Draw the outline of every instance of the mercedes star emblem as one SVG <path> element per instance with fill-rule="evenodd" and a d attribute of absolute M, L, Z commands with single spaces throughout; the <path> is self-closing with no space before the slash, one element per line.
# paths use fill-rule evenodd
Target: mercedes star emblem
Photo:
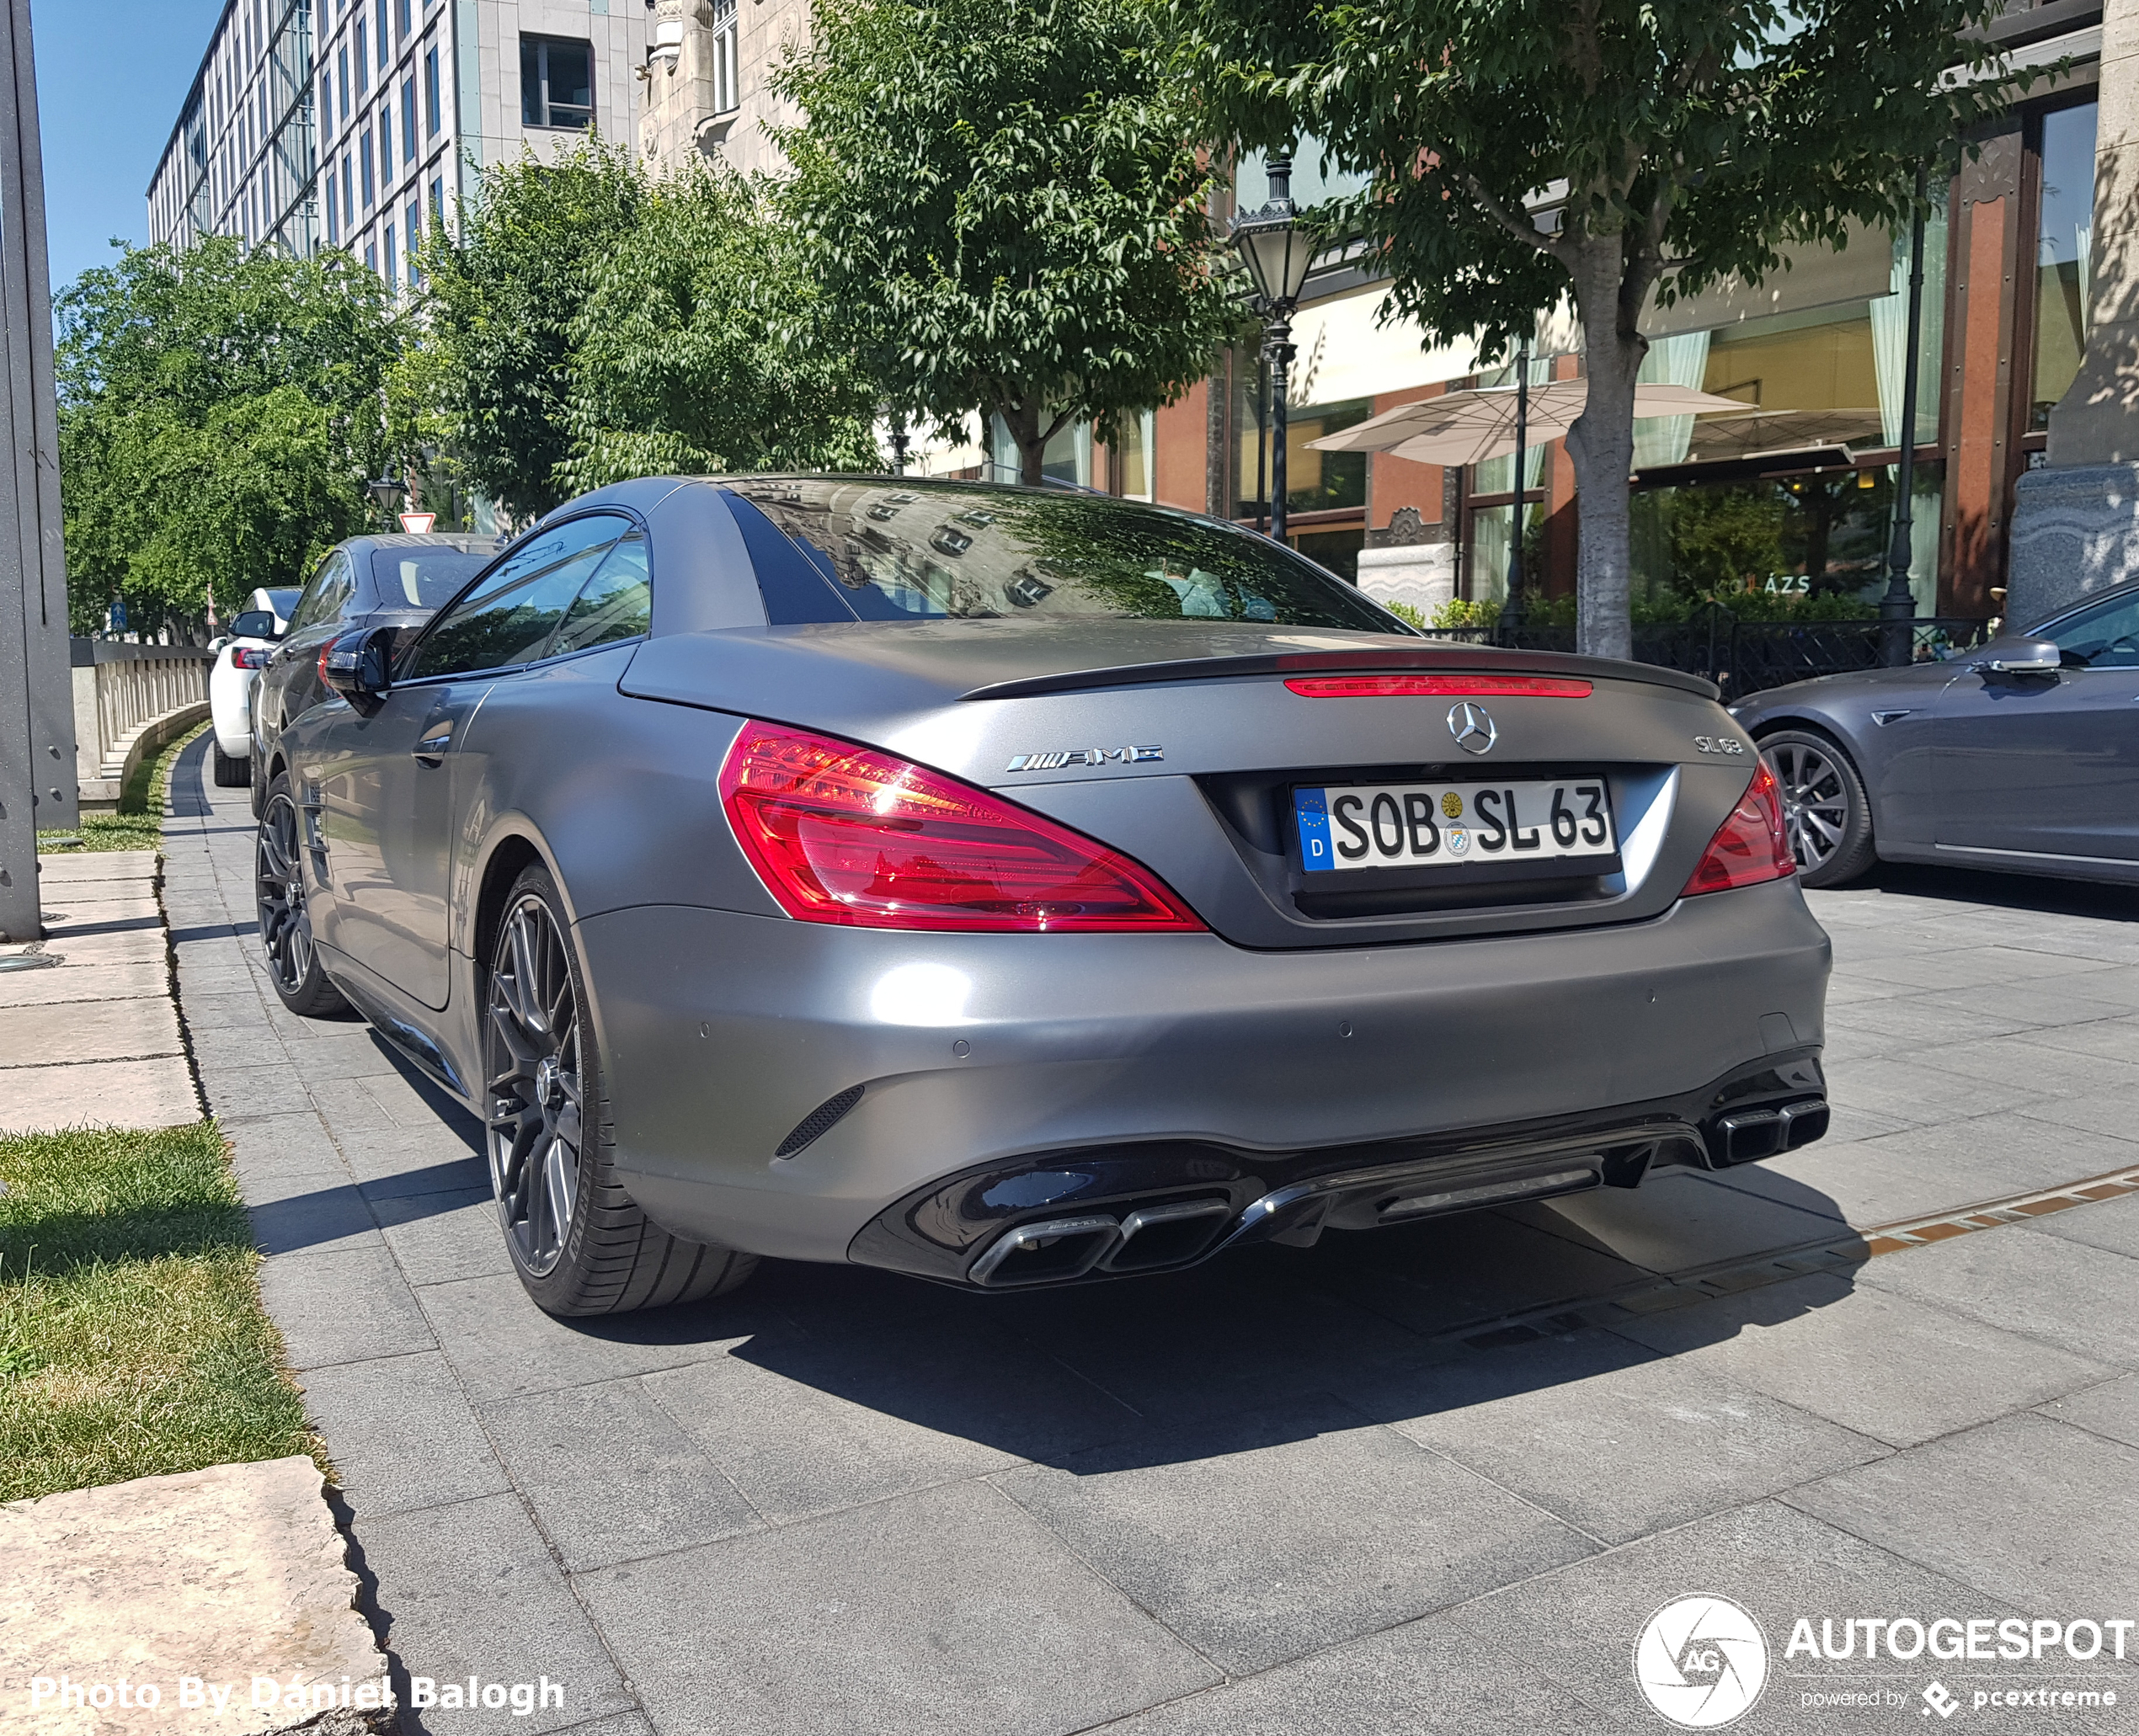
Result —
<path fill-rule="evenodd" d="M 1496 727 L 1485 707 L 1470 700 L 1453 706 L 1448 715 L 1448 726 L 1458 745 L 1471 754 L 1484 755 L 1496 742 Z"/>

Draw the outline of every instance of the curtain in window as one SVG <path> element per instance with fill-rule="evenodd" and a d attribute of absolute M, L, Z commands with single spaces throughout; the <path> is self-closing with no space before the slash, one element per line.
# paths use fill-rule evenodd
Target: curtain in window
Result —
<path fill-rule="evenodd" d="M 1710 333 L 1704 330 L 1653 339 L 1638 375 L 1639 382 L 1699 389 L 1704 383 L 1710 345 Z M 1683 463 L 1689 451 L 1694 418 L 1688 416 L 1637 418 L 1634 423 L 1635 468 Z"/>
<path fill-rule="evenodd" d="M 1900 444 L 1906 370 L 1910 236 L 1903 227 L 1894 234 L 1890 293 L 1869 302 L 1883 441 L 1891 445 Z M 1946 229 L 1944 200 L 1934 188 L 1933 212 L 1926 223 L 1915 440 L 1919 444 L 1936 438 L 1945 283 Z"/>

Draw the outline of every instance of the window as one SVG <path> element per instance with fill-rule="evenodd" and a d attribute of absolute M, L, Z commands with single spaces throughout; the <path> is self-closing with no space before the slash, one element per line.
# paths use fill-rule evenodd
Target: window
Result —
<path fill-rule="evenodd" d="M 381 108 L 378 116 L 378 172 L 381 192 L 390 191 L 394 177 L 392 109 L 390 103 Z"/>
<path fill-rule="evenodd" d="M 443 180 L 441 177 L 433 178 L 430 186 L 430 197 L 429 201 L 431 219 L 434 224 L 442 224 L 444 220 L 443 192 Z"/>
<path fill-rule="evenodd" d="M 520 545 L 461 600 L 441 615 L 415 649 L 411 674 L 417 678 L 505 668 L 540 658 L 587 580 L 594 576 L 613 546 L 634 527 L 616 514 L 595 514 L 536 533 Z"/>
<path fill-rule="evenodd" d="M 360 18 L 354 26 L 354 45 L 356 77 L 355 88 L 360 95 L 368 88 L 368 60 L 365 21 Z"/>
<path fill-rule="evenodd" d="M 427 50 L 424 57 L 424 77 L 427 134 L 435 137 L 441 127 L 441 99 L 438 48 L 434 45 Z"/>
<path fill-rule="evenodd" d="M 343 218 L 344 225 L 353 228 L 355 223 L 356 208 L 353 197 L 352 169 L 350 157 L 345 151 L 341 160 L 340 169 Z"/>
<path fill-rule="evenodd" d="M 2041 636 L 2058 646 L 2067 667 L 2131 668 L 2139 666 L 2139 597 L 2127 595 L 2082 610 L 2041 631 Z"/>
<path fill-rule="evenodd" d="M 421 238 L 421 205 L 413 198 L 407 205 L 404 216 L 404 234 L 408 280 L 412 286 L 420 285 L 423 277 L 417 261 Z"/>
<path fill-rule="evenodd" d="M 523 124 L 535 127 L 584 130 L 593 125 L 592 51 L 588 42 L 530 36 L 521 37 Z"/>
<path fill-rule="evenodd" d="M 575 599 L 547 654 L 555 656 L 600 644 L 643 636 L 650 631 L 651 588 L 645 539 L 636 529 L 622 537 Z"/>
<path fill-rule="evenodd" d="M 335 182 L 331 169 L 326 178 L 326 209 L 328 240 L 330 245 L 339 244 L 339 224 Z"/>
<path fill-rule="evenodd" d="M 737 70 L 738 20 L 736 0 L 714 0 L 712 37 L 713 109 L 716 114 L 732 111 L 739 105 Z"/>
<path fill-rule="evenodd" d="M 374 550 L 372 572 L 378 607 L 411 607 L 435 611 L 451 601 L 462 587 L 488 562 L 489 555 L 450 550 L 410 549 L 406 546 Z"/>
<path fill-rule="evenodd" d="M 339 91 L 339 123 L 345 123 L 349 116 L 351 105 L 349 73 L 349 56 L 348 49 L 345 45 L 338 52 L 338 74 Z"/>
<path fill-rule="evenodd" d="M 404 39 L 409 35 L 413 28 L 411 0 L 398 0 L 397 11 L 398 35 Z"/>
<path fill-rule="evenodd" d="M 390 57 L 390 42 L 388 17 L 388 0 L 376 0 L 376 12 L 378 64 L 382 70 L 388 65 Z"/>
<path fill-rule="evenodd" d="M 2030 428 L 2037 431 L 2046 428 L 2049 413 L 2072 384 L 2088 336 L 2098 105 L 2090 103 L 2048 112 L 2041 116 L 2039 157 L 2041 181 L 2038 228 L 2034 356 Z"/>
<path fill-rule="evenodd" d="M 365 251 L 365 267 L 375 273 L 378 270 L 377 248 L 376 243 L 367 243 Z"/>
<path fill-rule="evenodd" d="M 335 620 L 355 592 L 355 570 L 346 553 L 338 551 L 330 553 L 323 562 L 289 617 L 289 635 L 293 636 L 309 627 Z"/>
<path fill-rule="evenodd" d="M 360 180 L 364 206 L 368 210 L 374 205 L 376 194 L 371 135 L 368 128 L 360 135 L 359 149 L 360 162 Z"/>
<path fill-rule="evenodd" d="M 320 77 L 319 97 L 319 128 L 323 136 L 332 130 L 333 123 L 333 83 L 331 70 L 323 68 Z"/>
<path fill-rule="evenodd" d="M 390 216 L 382 234 L 384 266 L 383 274 L 384 280 L 390 287 L 397 286 L 395 232 Z"/>
<path fill-rule="evenodd" d="M 416 83 L 413 74 L 403 84 L 401 125 L 403 162 L 413 162 L 415 159 L 418 144 L 418 122 Z"/>

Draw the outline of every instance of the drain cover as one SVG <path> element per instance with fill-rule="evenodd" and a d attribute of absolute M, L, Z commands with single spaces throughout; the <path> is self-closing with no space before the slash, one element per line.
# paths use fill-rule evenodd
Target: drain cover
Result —
<path fill-rule="evenodd" d="M 0 956 L 0 973 L 54 967 L 64 962 L 63 956 L 40 953 Z"/>

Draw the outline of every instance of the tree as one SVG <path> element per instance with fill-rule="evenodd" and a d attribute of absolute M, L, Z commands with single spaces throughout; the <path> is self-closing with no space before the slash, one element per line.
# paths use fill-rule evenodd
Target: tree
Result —
<path fill-rule="evenodd" d="M 426 280 L 424 345 L 435 354 L 428 375 L 443 388 L 439 418 L 457 470 L 469 483 L 523 523 L 538 517 L 570 494 L 560 468 L 573 455 L 571 418 L 573 333 L 600 266 L 636 228 L 647 194 L 646 179 L 627 151 L 591 138 L 545 165 L 531 156 L 485 169 L 478 190 L 462 205 L 459 237 L 437 227 L 417 256 Z"/>
<path fill-rule="evenodd" d="M 794 170 L 783 194 L 829 317 L 894 406 L 944 423 L 999 414 L 1020 447 L 1023 480 L 1037 482 L 1048 438 L 1082 417 L 1109 433 L 1119 416 L 1171 401 L 1206 371 L 1210 353 L 1235 323 L 1230 300 L 1215 275 L 1204 199 L 1209 178 L 1182 93 L 1171 81 L 1156 0 L 816 0 L 813 47 L 776 72 L 773 88 L 804 111 L 807 123 L 774 133 Z"/>
<path fill-rule="evenodd" d="M 575 492 L 645 474 L 873 467 L 872 395 L 840 345 L 809 338 L 819 312 L 813 288 L 761 187 L 727 169 L 696 166 L 648 188 L 636 222 L 594 269 L 588 298 L 573 323 L 566 419 L 572 450 L 557 469 L 561 482 Z"/>
<path fill-rule="evenodd" d="M 1686 296 L 1731 274 L 1757 283 L 1794 247 L 1845 245 L 1853 222 L 1884 226 L 1907 215 L 1915 166 L 2001 99 L 1991 83 L 1946 80 L 1950 68 L 1982 69 L 1987 52 L 1961 33 L 2003 8 L 1997 0 L 1576 0 L 1560 6 L 1522 0 L 1312 0 L 1276 8 L 1253 0 L 1176 0 L 1187 46 L 1187 77 L 1203 93 L 1213 131 L 1252 145 L 1283 146 L 1304 130 L 1372 182 L 1342 215 L 1379 250 L 1391 274 L 1394 306 L 1443 342 L 1478 334 L 1503 354 L 1539 312 L 1571 296 L 1582 327 L 1588 405 L 1567 436 L 1578 489 L 1577 591 L 1582 648 L 1614 657 L 1628 654 L 1632 394 L 1648 345 L 1639 327 L 1653 294 Z"/>
<path fill-rule="evenodd" d="M 215 237 L 187 251 L 129 248 L 115 265 L 90 269 L 56 298 L 61 481 L 72 611 L 77 631 L 93 631 L 114 599 L 187 618 L 211 601 L 227 614 L 253 587 L 299 583 L 312 556 L 367 522 L 363 480 L 386 455 L 381 386 L 402 341 L 387 291 L 376 275 L 337 253 L 309 262 L 243 250 L 234 239 Z"/>

